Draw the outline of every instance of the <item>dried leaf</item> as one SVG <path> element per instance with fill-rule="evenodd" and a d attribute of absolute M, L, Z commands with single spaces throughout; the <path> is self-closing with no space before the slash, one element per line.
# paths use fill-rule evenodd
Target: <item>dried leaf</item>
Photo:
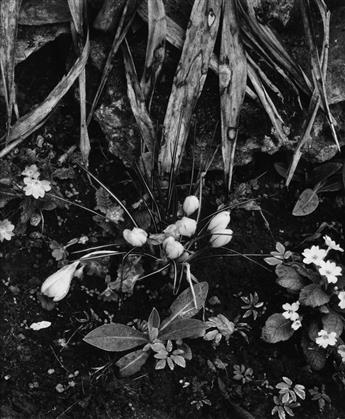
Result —
<path fill-rule="evenodd" d="M 222 26 L 220 54 L 219 63 L 219 78 L 221 117 L 222 151 L 225 175 L 227 179 L 228 190 L 230 190 L 232 178 L 240 112 L 244 99 L 247 80 L 247 60 L 240 40 L 239 29 L 235 6 L 235 0 L 225 0 L 223 3 L 222 13 L 223 17 Z"/>
<path fill-rule="evenodd" d="M 166 27 L 167 27 L 164 4 L 162 0 L 152 0 L 148 2 L 148 39 L 146 53 L 144 72 L 143 73 L 140 84 L 143 94 L 147 102 L 150 103 L 151 101 L 157 78 L 161 70 L 164 59 L 165 53 Z"/>
<path fill-rule="evenodd" d="M 172 89 L 170 96 L 164 121 L 164 141 L 160 151 L 159 160 L 159 168 L 161 172 L 169 172 L 174 171 L 179 168 L 182 159 L 182 155 L 189 132 L 192 113 L 203 88 L 217 35 L 220 17 L 221 0 L 211 0 L 207 2 L 203 0 L 196 0 L 192 10 L 184 44 L 181 56 L 175 76 Z"/>

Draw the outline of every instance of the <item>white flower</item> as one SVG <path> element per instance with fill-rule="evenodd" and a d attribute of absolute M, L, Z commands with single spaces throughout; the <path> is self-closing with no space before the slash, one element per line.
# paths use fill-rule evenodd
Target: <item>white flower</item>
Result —
<path fill-rule="evenodd" d="M 165 252 L 167 257 L 170 259 L 176 259 L 180 257 L 184 252 L 184 248 L 182 244 L 174 239 L 173 237 L 168 237 L 164 240 L 163 244 L 163 248 Z"/>
<path fill-rule="evenodd" d="M 338 304 L 338 305 L 341 309 L 345 309 L 345 291 L 340 291 L 338 295 L 338 297 L 340 301 Z"/>
<path fill-rule="evenodd" d="M 189 216 L 195 212 L 199 207 L 199 200 L 196 196 L 192 195 L 185 197 L 185 199 L 183 205 L 183 210 L 187 216 Z"/>
<path fill-rule="evenodd" d="M 226 229 L 230 221 L 230 212 L 228 211 L 222 211 L 214 216 L 211 220 L 207 228 L 207 229 L 213 233 L 216 231 L 220 231 Z"/>
<path fill-rule="evenodd" d="M 293 322 L 299 319 L 299 315 L 297 312 L 299 308 L 300 304 L 297 300 L 296 302 L 292 303 L 293 304 L 286 303 L 282 305 L 282 307 L 285 311 L 281 314 L 285 317 L 283 318 L 289 319 Z"/>
<path fill-rule="evenodd" d="M 7 239 L 9 242 L 14 235 L 13 231 L 15 227 L 8 219 L 3 219 L 5 220 L 0 221 L 0 242 L 2 242 Z"/>
<path fill-rule="evenodd" d="M 329 333 L 325 330 L 321 330 L 318 332 L 318 336 L 316 339 L 316 343 L 323 348 L 327 348 L 327 346 L 332 346 L 336 345 L 337 339 L 337 337 L 336 332 L 331 332 Z"/>
<path fill-rule="evenodd" d="M 296 331 L 297 330 L 301 327 L 302 327 L 302 323 L 300 319 L 296 319 L 298 320 L 293 321 L 291 325 L 292 329 Z"/>
<path fill-rule="evenodd" d="M 57 302 L 63 299 L 67 295 L 70 288 L 71 282 L 73 278 L 78 265 L 80 261 L 77 261 L 65 266 L 47 278 L 43 283 L 41 287 L 41 293 L 49 297 L 53 298 L 53 301 Z"/>
<path fill-rule="evenodd" d="M 145 230 L 142 229 L 135 226 L 132 230 L 126 229 L 123 232 L 123 236 L 126 241 L 131 245 L 135 247 L 140 247 L 144 245 L 146 243 L 148 235 Z"/>
<path fill-rule="evenodd" d="M 28 177 L 34 179 L 38 179 L 38 178 L 40 174 L 36 165 L 34 164 L 30 166 L 26 166 L 24 171 L 21 174 L 26 177 Z"/>
<path fill-rule="evenodd" d="M 329 261 L 321 261 L 320 265 L 319 272 L 321 275 L 326 276 L 328 282 L 331 283 L 336 283 L 338 279 L 337 276 L 341 276 L 342 274 L 342 268 L 338 266 L 333 262 Z"/>
<path fill-rule="evenodd" d="M 180 232 L 179 234 L 178 228 L 175 223 L 170 225 L 169 225 L 162 231 L 164 232 L 166 236 L 171 236 L 177 239 L 180 237 Z"/>
<path fill-rule="evenodd" d="M 183 236 L 187 237 L 191 237 L 195 233 L 197 225 L 196 221 L 193 219 L 187 217 L 183 217 L 180 221 L 179 219 L 175 224 L 177 228 L 178 233 Z"/>
<path fill-rule="evenodd" d="M 36 199 L 41 198 L 43 198 L 46 192 L 50 190 L 51 190 L 51 185 L 49 181 L 45 180 L 41 180 L 28 177 L 25 177 L 24 180 L 23 180 L 26 186 L 22 189 L 25 191 L 25 195 L 28 196 L 32 196 Z"/>
<path fill-rule="evenodd" d="M 345 345 L 339 345 L 337 349 L 337 351 L 340 356 L 342 360 L 342 363 L 345 363 Z"/>
<path fill-rule="evenodd" d="M 319 266 L 320 264 L 326 256 L 327 255 L 327 251 L 325 249 L 321 249 L 317 246 L 314 245 L 310 248 L 304 249 L 304 250 L 302 254 L 304 256 L 303 263 L 308 264 L 314 263 L 315 265 Z"/>
<path fill-rule="evenodd" d="M 31 329 L 37 331 L 42 329 L 47 328 L 51 326 L 51 322 L 47 321 L 39 321 L 41 322 L 32 323 L 30 326 Z"/>
<path fill-rule="evenodd" d="M 232 238 L 234 232 L 230 229 L 224 229 L 222 230 L 218 230 L 211 232 L 213 233 L 210 239 L 211 248 L 212 247 L 216 248 L 224 246 L 230 242 Z"/>
<path fill-rule="evenodd" d="M 342 252 L 344 252 L 344 249 L 340 247 L 341 246 L 334 241 L 327 235 L 326 234 L 323 238 L 327 247 L 328 246 L 329 250 L 330 249 Z"/>

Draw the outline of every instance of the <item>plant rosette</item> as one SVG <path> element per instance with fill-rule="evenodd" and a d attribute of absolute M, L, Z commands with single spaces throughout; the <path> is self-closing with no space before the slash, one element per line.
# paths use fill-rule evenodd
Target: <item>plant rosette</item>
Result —
<path fill-rule="evenodd" d="M 284 259 L 285 249 L 281 248 L 279 254 L 274 254 L 275 261 L 271 258 L 266 262 L 275 266 L 276 282 L 290 297 L 283 303 L 281 312 L 272 314 L 267 320 L 262 330 L 262 337 L 266 342 L 275 343 L 288 340 L 295 334 L 300 338 L 300 343 L 306 359 L 313 369 L 318 370 L 323 368 L 329 355 L 337 355 L 337 348 L 343 344 L 342 336 L 345 322 L 345 280 L 343 267 L 330 258 L 344 250 L 328 236 L 324 236 L 324 241 L 326 248 L 315 245 L 303 250 L 301 255 L 291 254 L 291 262 Z"/>

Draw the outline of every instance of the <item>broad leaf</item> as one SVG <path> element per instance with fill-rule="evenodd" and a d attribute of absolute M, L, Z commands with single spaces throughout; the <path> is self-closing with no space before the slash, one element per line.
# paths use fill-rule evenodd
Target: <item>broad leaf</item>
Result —
<path fill-rule="evenodd" d="M 323 328 L 329 333 L 331 332 L 335 332 L 338 338 L 342 333 L 343 331 L 343 323 L 342 318 L 338 315 L 334 313 L 329 313 L 322 317 Z"/>
<path fill-rule="evenodd" d="M 142 333 L 128 326 L 115 323 L 103 325 L 95 329 L 86 335 L 83 340 L 87 343 L 105 351 L 118 352 L 128 350 L 148 342 L 147 337 Z"/>
<path fill-rule="evenodd" d="M 119 368 L 119 374 L 123 377 L 128 377 L 138 372 L 146 362 L 149 356 L 149 352 L 140 349 L 125 355 L 117 361 L 115 365 Z"/>
<path fill-rule="evenodd" d="M 262 339 L 269 343 L 276 343 L 282 341 L 286 341 L 293 335 L 294 331 L 291 327 L 291 322 L 289 319 L 285 319 L 281 313 L 275 313 L 269 317 L 266 321 L 265 325 L 262 330 Z"/>
<path fill-rule="evenodd" d="M 327 162 L 313 169 L 310 180 L 313 185 L 315 185 L 318 183 L 327 179 L 333 175 L 340 170 L 343 166 L 343 164 L 338 162 Z"/>
<path fill-rule="evenodd" d="M 300 291 L 299 300 L 303 305 L 314 307 L 318 307 L 323 305 L 329 302 L 330 298 L 320 287 L 318 284 L 311 284 L 306 286 Z"/>
<path fill-rule="evenodd" d="M 160 331 L 158 338 L 163 341 L 170 340 L 175 340 L 189 338 L 195 338 L 203 336 L 204 333 L 207 327 L 206 323 L 196 319 L 180 319 L 175 321 L 165 328 L 163 333 Z"/>
<path fill-rule="evenodd" d="M 309 326 L 308 331 L 308 335 L 311 341 L 315 342 L 316 338 L 318 337 L 319 327 L 316 321 L 313 321 Z"/>
<path fill-rule="evenodd" d="M 161 331 L 165 329 L 172 322 L 177 319 L 187 319 L 192 317 L 199 312 L 199 311 L 204 305 L 208 292 L 208 282 L 202 282 L 193 286 L 196 302 L 196 307 L 190 287 L 180 294 L 175 300 L 170 307 L 171 315 L 166 319 L 162 323 Z"/>
<path fill-rule="evenodd" d="M 315 343 L 305 338 L 300 342 L 306 359 L 311 368 L 316 371 L 323 369 L 326 363 L 326 351 Z"/>
<path fill-rule="evenodd" d="M 301 194 L 298 199 L 293 210 L 292 214 L 295 216 L 303 216 L 311 214 L 318 207 L 319 203 L 319 199 L 316 192 L 314 190 L 310 189 L 305 189 Z"/>
<path fill-rule="evenodd" d="M 304 286 L 304 282 L 302 278 L 296 270 L 291 266 L 282 264 L 275 267 L 275 271 L 278 277 L 276 281 L 279 285 L 289 290 L 294 291 L 299 291 Z"/>

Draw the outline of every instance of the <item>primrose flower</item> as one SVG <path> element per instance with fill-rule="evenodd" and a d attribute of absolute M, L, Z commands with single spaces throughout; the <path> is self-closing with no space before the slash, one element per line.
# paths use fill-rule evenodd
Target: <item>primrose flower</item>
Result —
<path fill-rule="evenodd" d="M 319 273 L 324 276 L 326 276 L 328 283 L 336 283 L 338 279 L 337 276 L 341 276 L 342 274 L 342 268 L 338 266 L 333 262 L 329 261 L 322 261 L 320 264 Z"/>
<path fill-rule="evenodd" d="M 26 166 L 24 171 L 21 174 L 26 177 L 28 177 L 34 179 L 38 179 L 40 172 L 38 171 L 38 167 L 34 164 L 30 166 Z"/>
<path fill-rule="evenodd" d="M 177 228 L 178 233 L 183 236 L 187 237 L 191 237 L 195 233 L 197 225 L 196 221 L 193 219 L 187 217 L 183 217 L 180 221 L 179 219 L 175 224 Z"/>
<path fill-rule="evenodd" d="M 174 239 L 173 237 L 168 237 L 164 240 L 163 244 L 163 248 L 166 254 L 166 256 L 170 259 L 176 259 L 180 257 L 184 252 L 185 250 L 182 244 Z"/>
<path fill-rule="evenodd" d="M 300 319 L 296 319 L 298 320 L 293 321 L 291 325 L 292 329 L 296 331 L 297 330 L 301 327 L 302 327 L 302 323 Z"/>
<path fill-rule="evenodd" d="M 325 242 L 326 246 L 328 246 L 328 248 L 337 251 L 344 252 L 344 249 L 340 247 L 341 246 L 334 241 L 327 235 L 326 234 L 323 238 Z"/>
<path fill-rule="evenodd" d="M 5 220 L 0 221 L 0 242 L 2 242 L 7 239 L 9 242 L 14 235 L 14 233 L 13 231 L 15 227 L 8 219 L 3 219 Z"/>
<path fill-rule="evenodd" d="M 25 191 L 25 195 L 28 196 L 32 196 L 36 199 L 41 198 L 43 198 L 46 192 L 50 190 L 51 190 L 51 185 L 49 181 L 45 180 L 41 180 L 29 177 L 25 177 L 23 180 L 26 186 L 22 189 Z"/>
<path fill-rule="evenodd" d="M 338 304 L 338 305 L 341 309 L 345 309 L 345 291 L 340 291 L 338 295 L 338 297 L 340 301 Z"/>
<path fill-rule="evenodd" d="M 336 345 L 337 337 L 336 332 L 328 332 L 325 330 L 321 330 L 318 332 L 318 336 L 316 339 L 316 343 L 323 348 L 327 348 L 328 346 L 332 346 Z"/>
<path fill-rule="evenodd" d="M 297 312 L 299 308 L 300 304 L 297 300 L 296 302 L 292 303 L 293 304 L 286 303 L 282 305 L 282 307 L 285 311 L 282 314 L 284 318 L 289 319 L 293 322 L 294 322 L 299 319 L 299 315 Z"/>
<path fill-rule="evenodd" d="M 183 205 L 183 210 L 186 215 L 189 216 L 195 212 L 199 207 L 200 203 L 199 204 L 199 199 L 195 196 L 194 195 L 190 195 L 185 198 Z"/>
<path fill-rule="evenodd" d="M 67 295 L 70 288 L 71 282 L 73 278 L 78 265 L 80 261 L 76 261 L 63 267 L 53 274 L 46 279 L 43 283 L 41 287 L 41 293 L 49 297 L 53 298 L 53 301 L 57 302 L 63 299 Z"/>
<path fill-rule="evenodd" d="M 308 264 L 314 263 L 315 265 L 320 266 L 321 263 L 326 256 L 328 252 L 324 249 L 318 248 L 320 247 L 314 245 L 310 248 L 304 249 L 303 253 L 301 254 L 304 256 L 303 263 Z"/>
<path fill-rule="evenodd" d="M 207 228 L 212 234 L 216 231 L 218 231 L 225 230 L 228 225 L 230 221 L 230 212 L 228 211 L 222 211 L 214 216 L 211 220 Z"/>
<path fill-rule="evenodd" d="M 216 248 L 218 248 L 224 246 L 230 242 L 232 238 L 234 232 L 230 229 L 222 229 L 224 230 L 219 230 L 213 231 L 210 240 L 211 247 Z"/>
<path fill-rule="evenodd" d="M 140 247 L 144 245 L 146 243 L 148 235 L 145 230 L 142 229 L 137 227 L 135 227 L 131 230 L 127 229 L 123 230 L 123 236 L 126 241 L 126 242 L 135 247 Z"/>
<path fill-rule="evenodd" d="M 343 363 L 345 363 L 345 345 L 339 345 L 337 349 L 337 351 L 341 358 Z"/>

